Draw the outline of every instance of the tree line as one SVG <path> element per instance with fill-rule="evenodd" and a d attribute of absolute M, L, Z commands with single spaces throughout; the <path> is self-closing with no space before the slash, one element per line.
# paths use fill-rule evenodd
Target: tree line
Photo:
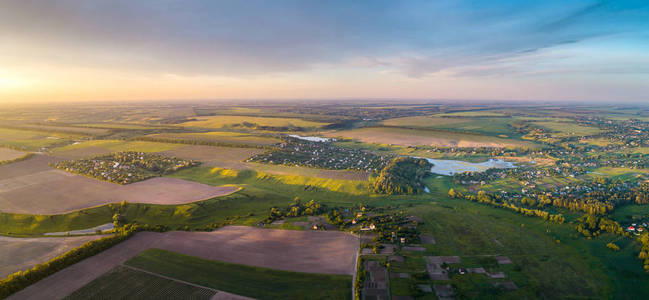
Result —
<path fill-rule="evenodd" d="M 433 165 L 425 159 L 406 157 L 397 157 L 390 162 L 386 167 L 382 169 L 378 177 L 374 179 L 371 185 L 371 191 L 378 194 L 399 195 L 408 195 L 417 194 L 421 192 L 425 189 L 424 178 L 429 175 Z"/>

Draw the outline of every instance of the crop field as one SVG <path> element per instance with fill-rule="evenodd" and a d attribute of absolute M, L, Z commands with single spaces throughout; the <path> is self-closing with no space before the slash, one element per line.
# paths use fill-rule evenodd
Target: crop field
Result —
<path fill-rule="evenodd" d="M 91 128 L 71 126 L 52 125 L 46 124 L 23 124 L 16 126 L 22 130 L 29 130 L 45 132 L 57 132 L 74 134 L 87 135 L 102 135 L 106 134 L 110 132 L 110 130 L 101 128 Z"/>
<path fill-rule="evenodd" d="M 150 249 L 142 252 L 135 257 L 126 262 L 126 265 L 174 278 L 178 278 L 195 284 L 257 299 L 299 299 L 308 295 L 308 299 L 346 299 L 351 297 L 351 288 L 352 278 L 348 275 L 336 275 L 290 272 L 258 267 L 234 264 L 218 261 L 205 259 L 157 249 Z"/>
<path fill-rule="evenodd" d="M 191 145 L 185 145 L 171 150 L 160 152 L 159 154 L 167 156 L 173 156 L 181 158 L 194 160 L 202 162 L 202 165 L 229 168 L 245 167 L 244 160 L 256 154 L 264 152 L 264 150 L 253 148 L 236 148 L 213 146 Z"/>
<path fill-rule="evenodd" d="M 13 273 L 31 268 L 36 265 L 47 261 L 55 257 L 81 245 L 86 242 L 102 237 L 100 236 L 60 237 L 42 238 L 16 238 L 0 236 L 0 278 L 3 278 Z"/>
<path fill-rule="evenodd" d="M 460 124 L 465 122 L 471 119 L 457 118 L 452 118 L 432 116 L 414 116 L 412 117 L 406 117 L 390 119 L 385 120 L 381 122 L 382 125 L 389 126 L 401 127 L 422 128 L 432 128 L 436 126 L 445 125 L 449 125 Z"/>
<path fill-rule="evenodd" d="M 62 298 L 84 286 L 117 266 L 122 264 L 144 250 L 154 248 L 195 256 L 206 259 L 293 272 L 347 275 L 354 273 L 355 254 L 358 250 L 358 241 L 356 237 L 346 233 L 321 231 L 300 231 L 264 229 L 240 226 L 228 226 L 212 232 L 183 232 L 175 231 L 163 233 L 141 232 L 129 239 L 101 253 L 86 259 L 40 281 L 13 295 L 12 299 L 39 298 Z"/>
<path fill-rule="evenodd" d="M 599 128 L 584 126 L 573 123 L 568 123 L 551 121 L 549 122 L 531 122 L 536 125 L 557 133 L 555 136 L 586 136 L 598 134 L 602 132 Z"/>
<path fill-rule="evenodd" d="M 231 132 L 207 132 L 203 133 L 169 133 L 153 134 L 145 136 L 145 138 L 161 139 L 176 140 L 188 142 L 194 141 L 197 142 L 203 142 L 219 144 L 248 145 L 272 145 L 280 142 L 280 140 L 273 137 L 256 135 L 247 133 Z"/>
<path fill-rule="evenodd" d="M 491 111 L 478 110 L 474 111 L 466 111 L 438 114 L 434 116 L 455 117 L 503 117 L 507 115 L 502 112 L 498 111 Z"/>
<path fill-rule="evenodd" d="M 5 148 L 0 147 L 0 164 L 4 161 L 8 161 L 16 159 L 22 157 L 28 153 L 25 152 L 11 149 Z"/>
<path fill-rule="evenodd" d="M 216 187 L 174 178 L 154 178 L 128 185 L 120 185 L 101 181 L 50 168 L 42 171 L 25 174 L 4 179 L 0 179 L 0 211 L 16 213 L 39 214 L 57 214 L 112 203 L 119 203 L 123 201 L 134 203 L 168 204 L 181 204 L 204 200 L 232 193 L 239 188 L 232 186 Z M 11 164 L 3 166 L 3 170 L 10 172 L 27 164 Z M 20 169 L 12 173 L 20 173 Z M 36 164 L 33 168 L 39 168 Z"/>
<path fill-rule="evenodd" d="M 37 131 L 0 128 L 0 145 L 4 145 L 17 148 L 36 151 L 42 148 L 51 146 L 57 144 L 68 143 L 72 140 L 82 138 L 82 136 L 63 133 L 50 132 L 50 133 Z"/>
<path fill-rule="evenodd" d="M 254 124 L 260 126 L 283 127 L 321 127 L 329 124 L 326 123 L 308 121 L 296 118 L 281 118 L 261 117 L 239 116 L 211 116 L 207 117 L 196 117 L 194 121 L 189 121 L 178 125 L 188 127 L 215 128 L 220 128 L 236 126 L 237 125 L 245 127 L 251 127 L 249 126 L 245 126 L 244 123 Z"/>
<path fill-rule="evenodd" d="M 175 299 L 179 298 L 201 300 L 210 300 L 216 293 L 215 291 L 183 283 L 144 272 L 121 266 L 118 266 L 65 298 L 69 300 L 76 299 L 82 300 L 103 298 L 110 299 L 136 299 L 140 298 L 157 299 Z"/>
<path fill-rule="evenodd" d="M 183 146 L 178 144 L 144 141 L 103 140 L 89 140 L 75 143 L 54 149 L 53 151 L 53 155 L 67 158 L 77 158 L 91 156 L 95 154 L 99 155 L 114 152 L 132 151 L 143 152 L 159 152 L 171 150 Z M 87 151 L 91 155 L 86 155 Z"/>
<path fill-rule="evenodd" d="M 359 140 L 366 143 L 385 144 L 402 145 L 407 146 L 428 145 L 444 147 L 498 147 L 502 148 L 519 147 L 535 147 L 535 144 L 528 142 L 481 135 L 459 133 L 444 131 L 435 131 L 393 128 L 370 127 L 372 128 L 366 128 L 356 129 L 327 133 L 326 136 L 333 137 L 341 137 Z"/>

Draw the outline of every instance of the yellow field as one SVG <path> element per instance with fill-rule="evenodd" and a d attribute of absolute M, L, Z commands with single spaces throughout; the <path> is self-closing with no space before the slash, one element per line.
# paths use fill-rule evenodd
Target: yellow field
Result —
<path fill-rule="evenodd" d="M 239 116 L 211 116 L 207 117 L 196 117 L 197 121 L 191 121 L 179 124 L 180 126 L 191 127 L 214 128 L 221 128 L 243 124 L 244 122 L 261 126 L 286 127 L 321 127 L 329 124 L 327 123 L 313 122 L 299 119 L 297 118 L 281 118 L 261 117 Z"/>

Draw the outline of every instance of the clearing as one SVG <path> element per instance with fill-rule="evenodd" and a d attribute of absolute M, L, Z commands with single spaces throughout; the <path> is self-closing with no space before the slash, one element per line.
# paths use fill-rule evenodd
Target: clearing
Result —
<path fill-rule="evenodd" d="M 49 299 L 65 297 L 114 268 L 124 263 L 145 249 L 156 248 L 207 259 L 294 272 L 348 275 L 353 274 L 355 255 L 358 250 L 358 238 L 347 233 L 328 231 L 301 231 L 265 229 L 241 226 L 228 226 L 212 232 L 182 232 L 178 231 L 161 233 L 149 232 L 141 232 L 129 239 L 105 251 L 71 266 L 48 277 L 9 297 L 9 299 Z"/>
<path fill-rule="evenodd" d="M 103 237 L 101 236 L 59 237 L 41 238 L 17 238 L 0 236 L 0 278 L 3 278 L 13 273 L 31 268 L 40 263 L 46 262 L 53 258 L 77 247 L 89 241 Z"/>

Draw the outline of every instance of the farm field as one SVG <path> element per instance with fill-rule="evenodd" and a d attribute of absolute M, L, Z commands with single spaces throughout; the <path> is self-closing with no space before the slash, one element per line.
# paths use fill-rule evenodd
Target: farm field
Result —
<path fill-rule="evenodd" d="M 144 152 L 159 152 L 166 151 L 181 147 L 183 145 L 177 144 L 146 141 L 134 141 L 112 140 L 89 140 L 91 141 L 86 141 L 75 143 L 54 149 L 52 155 L 58 157 L 62 157 L 68 159 L 82 158 L 117 152 L 131 151 Z"/>
<path fill-rule="evenodd" d="M 0 236 L 0 278 L 3 278 L 15 272 L 28 269 L 40 263 L 43 263 L 55 257 L 81 245 L 86 242 L 102 237 L 100 236 L 60 237 L 42 238 L 16 238 Z"/>
<path fill-rule="evenodd" d="M 24 156 L 28 153 L 21 151 L 5 148 L 1 148 L 0 146 L 0 163 L 4 162 L 5 161 L 10 161 Z"/>
<path fill-rule="evenodd" d="M 200 144 L 201 143 L 209 143 L 229 145 L 239 145 L 243 146 L 247 145 L 256 146 L 263 146 L 275 144 L 280 142 L 280 140 L 273 137 L 256 135 L 247 133 L 231 132 L 224 131 L 225 132 L 183 133 L 169 133 L 153 134 L 145 136 L 144 138 L 177 141 Z"/>
<path fill-rule="evenodd" d="M 65 298 L 66 299 L 77 299 L 81 300 L 85 299 L 108 298 L 113 299 L 136 298 L 165 299 L 171 299 L 180 297 L 188 299 L 194 299 L 198 300 L 203 299 L 208 300 L 215 296 L 218 292 L 211 290 L 183 283 L 144 272 L 121 266 L 118 266 Z"/>
<path fill-rule="evenodd" d="M 20 130 L 29 130 L 45 132 L 57 132 L 74 134 L 87 135 L 104 135 L 110 132 L 108 129 L 100 128 L 91 128 L 71 126 L 64 126 L 49 124 L 22 124 L 16 127 Z"/>
<path fill-rule="evenodd" d="M 257 299 L 292 299 L 301 298 L 308 294 L 308 299 L 347 299 L 351 297 L 351 289 L 352 277 L 348 275 L 335 275 L 292 272 L 228 263 L 214 260 L 210 260 L 157 249 L 150 249 L 142 252 L 125 263 L 126 265 L 174 278 L 178 278 L 195 284 Z"/>
<path fill-rule="evenodd" d="M 173 149 L 157 153 L 162 155 L 194 160 L 202 162 L 202 165 L 207 166 L 212 166 L 224 168 L 243 168 L 247 165 L 243 161 L 255 154 L 258 154 L 264 152 L 264 150 L 253 148 L 237 148 L 213 146 L 191 145 L 183 145 L 183 146 Z"/>
<path fill-rule="evenodd" d="M 355 254 L 358 250 L 358 241 L 354 236 L 340 232 L 316 232 L 264 229 L 239 226 L 228 226 L 212 232 L 168 232 L 164 233 L 142 232 L 123 242 L 101 253 L 54 274 L 9 297 L 9 299 L 60 298 L 67 296 L 116 267 L 124 263 L 144 250 L 156 248 L 212 260 L 294 272 L 299 272 L 347 275 L 353 273 Z"/>
<path fill-rule="evenodd" d="M 426 117 L 416 116 L 418 117 L 408 117 L 386 120 L 382 122 L 382 125 L 409 128 L 432 129 L 461 132 L 467 132 L 493 136 L 508 137 L 518 137 L 519 134 L 514 131 L 510 124 L 517 120 L 507 117 L 443 117 L 434 116 Z"/>
<path fill-rule="evenodd" d="M 329 137 L 342 137 L 352 139 L 356 139 L 366 143 L 385 144 L 390 144 L 408 146 L 429 145 L 443 147 L 495 147 L 499 148 L 516 147 L 535 147 L 535 144 L 530 142 L 479 135 L 441 131 L 434 131 L 394 128 L 388 128 L 373 127 L 324 133 Z"/>
<path fill-rule="evenodd" d="M 599 128 L 584 126 L 578 124 L 552 121 L 550 122 L 531 122 L 536 125 L 557 133 L 552 136 L 562 137 L 569 136 L 587 136 L 594 135 L 598 134 L 602 132 Z"/>
<path fill-rule="evenodd" d="M 33 151 L 39 151 L 44 148 L 59 144 L 64 144 L 71 143 L 72 140 L 83 138 L 81 135 L 74 135 L 66 133 L 46 132 L 27 130 L 23 130 L 3 128 L 0 127 L 0 145 Z"/>
<path fill-rule="evenodd" d="M 226 116 L 195 117 L 196 121 L 191 121 L 179 124 L 181 126 L 190 127 L 213 128 L 221 128 L 237 126 L 244 127 L 251 127 L 249 126 L 244 126 L 244 123 L 261 126 L 280 127 L 313 127 L 315 128 L 327 125 L 327 123 L 308 121 L 296 118 L 282 118 L 262 117 L 240 116 L 233 116 L 230 115 Z"/>
<path fill-rule="evenodd" d="M 36 165 L 32 168 L 42 168 L 43 170 L 4 179 L 0 179 L 0 211 L 5 212 L 33 214 L 58 214 L 111 203 L 119 203 L 123 201 L 134 203 L 168 204 L 184 204 L 229 194 L 238 190 L 236 186 L 226 186 L 218 187 L 172 178 L 153 178 L 143 181 L 127 185 L 119 185 L 68 173 L 45 166 Z M 7 170 L 7 172 L 16 174 L 22 171 L 22 166 L 27 165 L 29 161 L 2 166 L 0 170 Z"/>

